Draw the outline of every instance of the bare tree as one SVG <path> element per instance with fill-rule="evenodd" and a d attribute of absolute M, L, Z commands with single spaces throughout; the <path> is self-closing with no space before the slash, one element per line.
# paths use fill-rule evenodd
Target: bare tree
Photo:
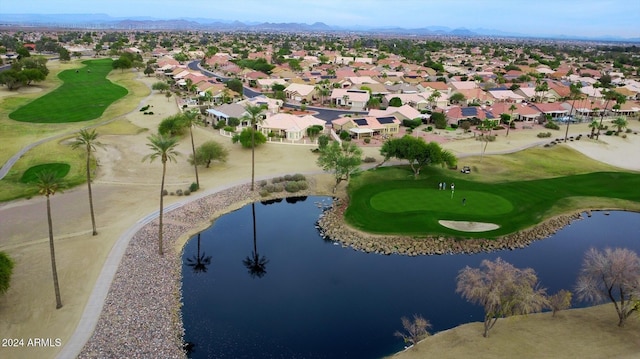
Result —
<path fill-rule="evenodd" d="M 497 257 L 496 261 L 482 260 L 480 269 L 467 266 L 458 273 L 456 293 L 461 293 L 462 297 L 473 303 L 483 305 L 485 313 L 483 337 L 488 337 L 489 332 L 495 324 L 499 318 L 514 315 L 521 315 L 541 311 L 547 304 L 545 289 L 538 287 L 538 280 L 534 270 L 530 268 L 519 269 Z"/>
<path fill-rule="evenodd" d="M 618 326 L 623 327 L 626 320 L 632 313 L 640 310 L 640 259 L 636 253 L 630 250 L 622 248 L 611 249 L 607 248 L 602 252 L 592 248 L 586 252 L 582 267 L 575 289 L 579 299 L 594 303 L 599 303 L 610 300 L 614 305 L 619 318 Z"/>
<path fill-rule="evenodd" d="M 402 324 L 405 332 L 397 331 L 394 334 L 395 336 L 403 339 L 405 343 L 409 344 L 414 345 L 431 334 L 428 331 L 432 326 L 429 321 L 424 318 L 421 315 L 415 314 L 413 316 L 413 321 L 406 317 L 401 317 Z"/>
<path fill-rule="evenodd" d="M 548 308 L 552 310 L 552 316 L 554 316 L 558 311 L 567 309 L 571 307 L 572 292 L 562 289 L 555 294 L 548 297 Z"/>

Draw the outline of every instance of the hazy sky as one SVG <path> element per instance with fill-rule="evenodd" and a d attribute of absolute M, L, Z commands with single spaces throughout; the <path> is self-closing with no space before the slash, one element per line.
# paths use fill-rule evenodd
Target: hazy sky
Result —
<path fill-rule="evenodd" d="M 226 20 L 237 20 L 245 22 L 301 22 L 306 23 L 323 22 L 329 25 L 356 26 L 398 26 L 409 28 L 432 26 L 444 26 L 452 28 L 486 28 L 526 34 L 599 36 L 608 35 L 627 37 L 640 37 L 640 1 L 635 0 L 425 0 L 224 0 L 71 0 L 1 0 L 0 5 L 0 14 L 19 14 L 104 13 L 115 17 L 138 16 L 149 16 L 159 18 L 199 17 Z"/>

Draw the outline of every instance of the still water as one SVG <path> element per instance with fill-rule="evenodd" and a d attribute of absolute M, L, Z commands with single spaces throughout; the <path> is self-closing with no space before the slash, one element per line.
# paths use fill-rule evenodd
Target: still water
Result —
<path fill-rule="evenodd" d="M 401 328 L 400 317 L 420 314 L 433 324 L 432 333 L 448 329 L 463 323 L 483 320 L 482 308 L 466 303 L 455 291 L 455 276 L 466 265 L 477 267 L 483 259 L 501 258 L 520 268 L 530 267 L 535 269 L 543 286 L 552 294 L 560 289 L 572 289 L 586 250 L 590 248 L 625 247 L 640 253 L 640 214 L 628 212 L 593 212 L 593 216 L 573 223 L 550 238 L 536 242 L 522 250 L 497 252 L 486 254 L 409 257 L 368 254 L 342 247 L 320 237 L 315 226 L 323 207 L 332 203 L 329 197 L 298 197 L 270 204 L 256 203 L 221 217 L 211 227 L 189 241 L 183 250 L 183 318 L 186 341 L 194 345 L 190 358 L 376 358 L 402 350 L 403 342 L 392 334 Z"/>

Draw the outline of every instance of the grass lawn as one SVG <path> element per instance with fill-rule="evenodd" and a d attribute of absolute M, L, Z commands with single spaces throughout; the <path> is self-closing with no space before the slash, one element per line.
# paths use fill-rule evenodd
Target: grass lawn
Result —
<path fill-rule="evenodd" d="M 19 181 L 27 184 L 37 182 L 37 173 L 44 171 L 50 171 L 56 174 L 56 178 L 63 178 L 69 173 L 70 169 L 70 165 L 66 163 L 47 163 L 45 164 L 37 165 L 29 168 L 25 171 Z"/>
<path fill-rule="evenodd" d="M 57 123 L 76 122 L 92 120 L 100 117 L 107 108 L 115 101 L 127 95 L 128 91 L 123 87 L 110 82 L 106 77 L 112 70 L 112 59 L 101 59 L 84 61 L 85 67 L 78 69 L 71 69 L 60 72 L 57 76 L 63 81 L 63 85 L 51 92 L 32 101 L 9 114 L 10 118 L 17 121 L 35 123 Z"/>
<path fill-rule="evenodd" d="M 538 161 L 540 149 L 510 155 L 496 156 L 495 160 L 511 160 L 511 180 L 506 180 L 502 171 L 484 173 L 485 168 L 475 168 L 482 174 L 466 175 L 454 171 L 433 167 L 423 170 L 419 179 L 414 181 L 411 171 L 405 167 L 383 168 L 366 172 L 352 179 L 349 187 L 350 203 L 345 215 L 347 222 L 357 228 L 368 232 L 411 235 L 443 235 L 470 238 L 488 238 L 500 236 L 530 227 L 555 214 L 584 208 L 640 206 L 640 177 L 639 173 L 606 170 L 599 164 L 583 158 L 579 154 L 560 149 L 566 156 L 562 162 L 555 162 L 555 166 L 570 168 L 562 176 L 553 171 L 546 172 L 538 166 L 537 178 L 532 178 L 531 173 L 523 169 Z M 498 224 L 501 228 L 484 232 L 462 232 L 439 225 L 438 220 L 485 222 Z M 544 149 L 551 155 L 545 157 L 547 162 L 555 156 L 555 149 Z M 447 190 L 438 190 L 440 181 L 447 183 Z M 450 187 L 452 181 L 455 185 L 453 196 Z M 572 163 L 572 156 L 582 167 Z M 517 168 L 523 168 L 521 178 Z"/>

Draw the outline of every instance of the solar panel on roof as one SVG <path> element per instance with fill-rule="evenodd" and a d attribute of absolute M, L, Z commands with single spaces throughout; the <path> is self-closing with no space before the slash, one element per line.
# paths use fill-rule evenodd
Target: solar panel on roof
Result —
<path fill-rule="evenodd" d="M 355 119 L 354 122 L 359 126 L 364 126 L 368 125 L 368 123 L 366 119 Z"/>
<path fill-rule="evenodd" d="M 395 119 L 395 117 L 379 117 L 377 119 L 380 124 L 385 124 L 394 123 Z"/>
<path fill-rule="evenodd" d="M 464 107 L 462 108 L 461 109 L 462 115 L 466 117 L 469 116 L 476 116 L 477 114 L 477 108 L 475 107 Z"/>

